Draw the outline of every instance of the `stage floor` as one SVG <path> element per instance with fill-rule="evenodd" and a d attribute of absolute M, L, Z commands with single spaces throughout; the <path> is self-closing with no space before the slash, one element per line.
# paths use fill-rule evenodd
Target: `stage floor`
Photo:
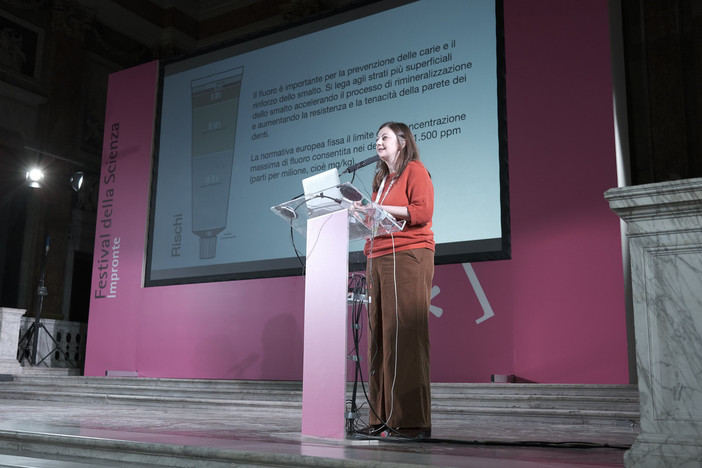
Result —
<path fill-rule="evenodd" d="M 497 468 L 592 467 L 622 467 L 625 450 L 633 441 L 639 430 L 633 427 L 609 428 L 603 431 L 595 425 L 561 426 L 551 423 L 500 423 L 482 420 L 434 418 L 432 436 L 429 441 L 388 441 L 329 440 L 301 436 L 300 411 L 295 409 L 257 408 L 177 408 L 146 404 L 127 404 L 0 399 L 0 466 L 27 466 L 57 468 L 83 466 L 140 466 L 157 462 L 163 466 L 424 466 Z M 101 459 L 100 452 L 110 451 L 112 460 Z M 33 456 L 27 449 L 45 452 L 42 457 Z M 99 458 L 87 458 L 91 453 Z"/>

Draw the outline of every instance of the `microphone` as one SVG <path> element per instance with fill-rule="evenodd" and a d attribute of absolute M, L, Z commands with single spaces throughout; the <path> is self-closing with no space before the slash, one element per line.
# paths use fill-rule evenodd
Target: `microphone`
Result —
<path fill-rule="evenodd" d="M 361 201 L 362 205 L 366 205 L 370 202 L 363 197 L 362 193 L 353 187 L 349 185 L 342 185 L 338 187 L 343 197 L 353 202 Z"/>
<path fill-rule="evenodd" d="M 349 166 L 343 171 L 340 173 L 342 174 L 354 172 L 359 169 L 366 166 L 376 162 L 379 160 L 379 157 L 380 156 L 376 155 L 372 157 L 355 164 Z"/>
<path fill-rule="evenodd" d="M 344 202 L 340 199 L 330 196 L 326 195 L 322 192 L 319 193 L 319 194 L 312 198 L 324 198 L 329 199 L 340 205 Z"/>
<path fill-rule="evenodd" d="M 291 208 L 288 206 L 276 206 L 275 209 L 282 215 L 290 220 L 295 219 L 299 216 L 298 215 L 295 209 Z"/>

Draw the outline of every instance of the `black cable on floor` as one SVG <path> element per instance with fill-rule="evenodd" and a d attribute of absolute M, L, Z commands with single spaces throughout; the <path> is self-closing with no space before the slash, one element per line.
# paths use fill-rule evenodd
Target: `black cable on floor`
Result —
<path fill-rule="evenodd" d="M 593 449 L 602 448 L 624 450 L 628 450 L 631 446 L 572 441 L 562 442 L 538 441 L 508 441 L 480 440 L 467 440 L 436 438 L 418 438 L 390 436 L 388 437 L 372 436 L 356 433 L 354 438 L 358 440 L 374 440 L 395 443 L 431 443 L 451 445 L 492 446 L 517 447 L 534 448 L 557 448 L 580 449 Z"/>

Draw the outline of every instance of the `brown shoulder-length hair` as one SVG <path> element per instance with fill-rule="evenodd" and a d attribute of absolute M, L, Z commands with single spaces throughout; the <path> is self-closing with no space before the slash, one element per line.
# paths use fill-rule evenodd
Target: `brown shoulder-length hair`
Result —
<path fill-rule="evenodd" d="M 409 128 L 406 124 L 398 122 L 386 122 L 379 127 L 378 132 L 385 127 L 389 128 L 397 137 L 402 147 L 400 151 L 399 160 L 399 164 L 397 172 L 394 177 L 396 180 L 403 173 L 410 161 L 420 159 L 419 152 L 414 138 Z M 379 161 L 376 166 L 376 173 L 373 180 L 372 186 L 373 192 L 377 192 L 383 180 L 389 173 L 388 166 L 383 161 Z"/>

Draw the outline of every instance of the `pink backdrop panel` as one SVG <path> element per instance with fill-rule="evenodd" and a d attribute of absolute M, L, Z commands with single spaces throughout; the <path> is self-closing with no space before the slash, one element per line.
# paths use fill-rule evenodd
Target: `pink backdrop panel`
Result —
<path fill-rule="evenodd" d="M 513 307 L 511 299 L 511 277 L 507 260 L 471 264 L 478 281 L 477 286 L 472 285 L 463 264 L 437 266 L 435 270 L 434 289 L 430 319 L 432 382 L 488 382 L 492 374 L 514 374 L 512 325 L 513 319 Z M 479 297 L 480 290 L 485 296 L 487 307 L 481 304 Z M 487 313 L 495 314 L 489 318 L 482 319 Z"/>
<path fill-rule="evenodd" d="M 302 372 L 303 327 L 301 310 L 304 304 L 304 281 L 300 278 L 274 278 L 268 279 L 149 288 L 143 289 L 143 303 L 139 328 L 147 332 L 149 336 L 142 336 L 139 343 L 138 374 L 148 377 L 260 379 L 299 380 Z"/>
<path fill-rule="evenodd" d="M 607 0 L 504 0 L 505 20 L 512 260 L 436 266 L 431 315 L 432 381 L 488 382 L 491 374 L 515 374 L 521 379 L 534 382 L 629 383 L 620 232 L 619 222 L 602 197 L 604 190 L 616 186 Z M 142 287 L 158 66 L 155 62 L 112 75 L 108 97 L 103 170 L 98 220 L 85 375 L 104 375 L 106 370 L 132 371 L 150 377 L 301 380 L 302 374 L 304 278 L 294 277 L 146 288 Z M 111 274 L 116 249 L 118 265 L 114 297 L 97 298 L 102 273 Z M 112 137 L 114 123 L 118 123 L 119 135 Z M 117 157 L 109 157 L 116 146 Z"/>
<path fill-rule="evenodd" d="M 619 222 L 603 198 L 604 191 L 617 185 L 614 143 L 608 7 L 606 0 L 590 2 L 543 0 L 525 2 L 508 0 L 505 4 L 506 56 L 508 75 L 507 98 L 512 226 L 514 324 L 515 370 L 520 377 L 535 381 L 628 383 L 622 259 Z"/>
<path fill-rule="evenodd" d="M 302 317 L 304 281 L 300 278 L 282 278 L 147 288 L 142 287 L 145 242 L 147 233 L 147 219 L 158 64 L 154 62 L 111 75 L 107 106 L 107 126 L 99 202 L 104 209 L 98 213 L 94 271 L 85 368 L 85 375 L 105 375 L 106 371 L 135 372 L 140 376 L 181 378 L 300 379 L 302 371 Z"/>
<path fill-rule="evenodd" d="M 145 241 L 145 223 L 147 216 L 153 130 L 158 71 L 158 62 L 153 62 L 111 75 L 109 79 L 98 209 L 85 370 L 86 375 L 104 375 L 106 370 L 135 371 L 137 358 L 138 320 L 141 306 L 139 291 L 141 284 L 143 256 Z"/>

